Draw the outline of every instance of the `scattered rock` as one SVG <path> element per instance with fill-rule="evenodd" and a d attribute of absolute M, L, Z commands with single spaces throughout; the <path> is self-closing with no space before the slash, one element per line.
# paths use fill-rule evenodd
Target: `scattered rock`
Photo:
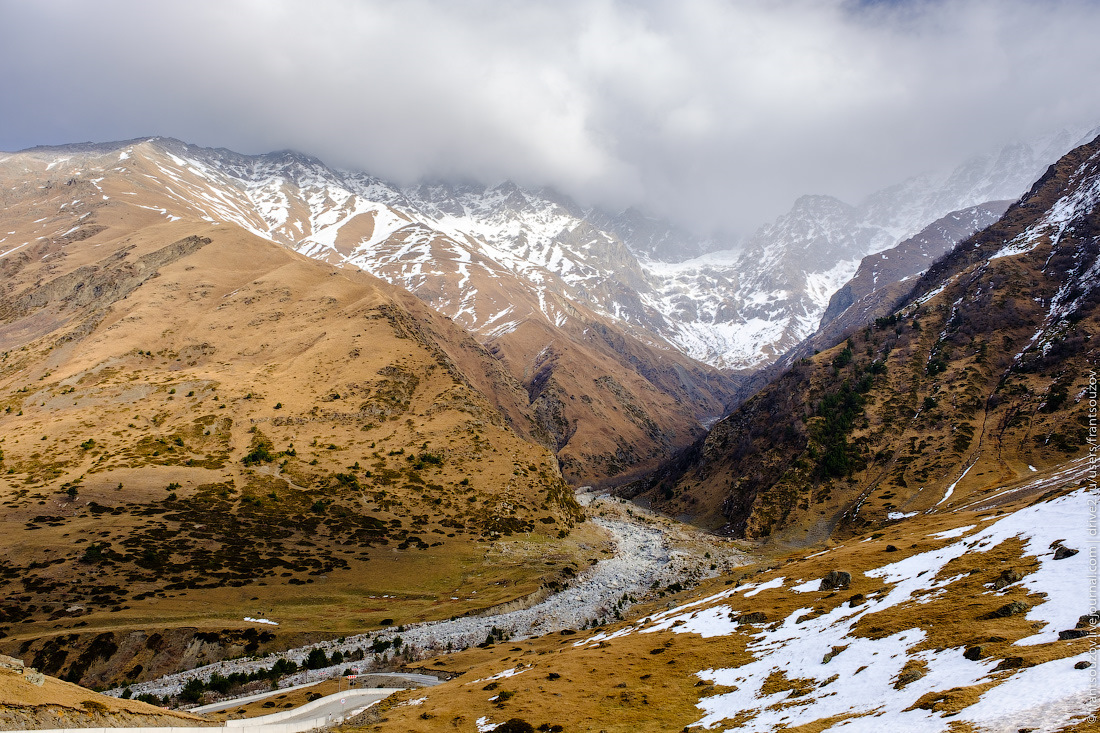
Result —
<path fill-rule="evenodd" d="M 1024 668 L 1032 665 L 1028 663 L 1021 657 L 1009 657 L 1002 660 L 992 671 L 996 672 L 999 671 Z"/>
<path fill-rule="evenodd" d="M 976 661 L 980 659 L 984 656 L 985 648 L 981 645 L 976 645 L 966 649 L 964 653 L 965 658 L 972 661 Z"/>
<path fill-rule="evenodd" d="M 1086 629 L 1072 629 L 1060 631 L 1058 635 L 1059 640 L 1070 640 L 1082 638 L 1090 635 L 1090 630 Z"/>
<path fill-rule="evenodd" d="M 1012 601 L 989 614 L 989 618 L 1005 618 L 1027 612 L 1032 607 L 1028 604 L 1020 601 Z"/>
<path fill-rule="evenodd" d="M 819 589 L 823 591 L 844 589 L 849 587 L 851 580 L 850 572 L 834 570 L 828 573 L 821 581 Z"/>
<path fill-rule="evenodd" d="M 1025 576 L 1014 567 L 1013 569 L 1004 570 L 994 582 L 992 587 L 996 590 L 999 590 L 1021 580 Z"/>
<path fill-rule="evenodd" d="M 1060 545 L 1055 551 L 1054 560 L 1060 560 L 1068 558 L 1078 554 L 1079 551 L 1075 549 L 1065 547 Z"/>
<path fill-rule="evenodd" d="M 1079 629 L 1092 627 L 1100 625 L 1100 612 L 1092 612 L 1094 613 L 1081 615 L 1075 627 Z"/>
<path fill-rule="evenodd" d="M 900 674 L 898 680 L 894 685 L 895 689 L 901 689 L 907 685 L 922 678 L 925 674 L 925 672 L 919 669 L 911 669 Z"/>
<path fill-rule="evenodd" d="M 833 646 L 830 652 L 825 654 L 822 661 L 822 664 L 826 664 L 830 662 L 834 657 L 838 655 L 846 649 L 847 645 L 843 646 Z"/>
<path fill-rule="evenodd" d="M 853 595 L 848 602 L 850 607 L 855 607 L 865 602 L 865 598 L 864 594 L 861 593 Z"/>
<path fill-rule="evenodd" d="M 767 617 L 765 613 L 758 611 L 740 615 L 738 619 L 738 624 L 751 624 L 764 623 L 767 621 Z"/>
<path fill-rule="evenodd" d="M 553 680 L 560 679 L 561 675 L 559 673 L 551 672 L 547 675 L 547 680 Z"/>
<path fill-rule="evenodd" d="M 888 544 L 885 549 L 886 552 L 897 552 L 898 548 L 892 544 Z"/>
<path fill-rule="evenodd" d="M 1085 660 L 1076 663 L 1074 667 L 1075 669 L 1080 670 L 1086 669 L 1092 666 L 1092 662 Z"/>

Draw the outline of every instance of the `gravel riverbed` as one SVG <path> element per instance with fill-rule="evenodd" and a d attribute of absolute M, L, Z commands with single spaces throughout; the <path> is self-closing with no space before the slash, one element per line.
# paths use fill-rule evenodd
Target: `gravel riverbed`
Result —
<path fill-rule="evenodd" d="M 528 608 L 477 617 L 465 617 L 405 626 L 400 632 L 392 628 L 315 644 L 260 658 L 228 660 L 130 686 L 134 696 L 144 693 L 160 696 L 176 694 L 192 678 L 207 680 L 213 674 L 248 673 L 271 666 L 281 657 L 303 665 L 311 650 L 320 648 L 329 656 L 338 650 L 345 655 L 361 648 L 366 651 L 365 659 L 320 669 L 301 671 L 281 679 L 278 686 L 282 687 L 331 678 L 351 666 L 366 672 L 384 665 L 383 655 L 370 652 L 374 640 L 390 640 L 399 635 L 403 644 L 402 656 L 409 660 L 421 659 L 484 642 L 494 628 L 503 631 L 512 639 L 522 639 L 613 620 L 617 609 L 624 609 L 655 587 L 714 575 L 713 564 L 692 552 L 674 549 L 660 523 L 648 522 L 631 512 L 615 511 L 612 517 L 596 516 L 589 520 L 607 531 L 615 547 L 614 555 L 593 565 L 565 589 Z M 602 507 L 619 508 L 616 498 L 581 496 L 591 515 Z M 121 694 L 119 689 L 106 694 Z"/>

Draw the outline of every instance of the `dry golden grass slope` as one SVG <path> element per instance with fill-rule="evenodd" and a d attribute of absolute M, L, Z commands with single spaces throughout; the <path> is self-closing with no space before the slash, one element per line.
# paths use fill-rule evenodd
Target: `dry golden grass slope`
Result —
<path fill-rule="evenodd" d="M 374 626 L 467 613 L 530 594 L 579 559 L 581 544 L 598 539 L 573 531 L 581 514 L 528 410 L 527 392 L 468 334 L 414 298 L 366 274 L 315 262 L 231 225 L 163 214 L 140 195 L 127 196 L 105 181 L 29 155 L 0 159 L 0 529 L 5 537 L 0 569 L 0 648 L 45 671 L 92 685 L 140 679 L 230 655 L 267 650 Z M 542 566 L 496 565 L 487 560 L 495 539 L 519 533 L 549 548 Z M 475 600 L 443 604 L 460 588 Z M 245 616 L 273 619 L 279 626 L 244 623 Z"/>
<path fill-rule="evenodd" d="M 684 356 L 643 328 L 636 331 L 585 303 L 600 302 L 622 283 L 608 281 L 574 287 L 550 270 L 526 261 L 526 275 L 508 268 L 481 250 L 489 244 L 475 237 L 449 236 L 411 218 L 401 205 L 368 199 L 345 188 L 341 178 L 318 161 L 293 153 L 250 156 L 190 146 L 176 140 L 157 138 L 125 142 L 37 148 L 8 157 L 3 163 L 11 183 L 0 195 L 13 198 L 15 219 L 29 224 L 27 230 L 16 224 L 0 247 L 36 239 L 46 228 L 64 237 L 86 237 L 96 225 L 90 218 L 72 232 L 52 228 L 53 219 L 25 218 L 18 212 L 24 194 L 45 185 L 57 188 L 58 214 L 85 213 L 88 206 L 129 204 L 129 215 L 151 225 L 179 219 L 233 225 L 346 270 L 362 268 L 401 286 L 475 334 L 523 389 L 532 427 L 558 454 L 563 475 L 572 485 L 621 483 L 643 474 L 703 434 L 702 421 L 721 415 L 734 398 L 739 379 Z M 575 230 L 572 247 L 582 249 L 608 267 L 638 267 L 621 242 L 601 232 Z"/>
<path fill-rule="evenodd" d="M 889 731 L 976 733 L 980 731 L 1095 731 L 1100 702 L 1097 667 L 1095 599 L 1087 591 L 1098 548 L 1090 535 L 1089 506 L 1095 523 L 1096 489 L 1087 461 L 1076 461 L 1021 488 L 945 514 L 918 516 L 873 533 L 831 543 L 823 550 L 775 556 L 754 569 L 720 577 L 665 603 L 633 607 L 630 620 L 574 635 L 555 635 L 489 647 L 431 660 L 426 664 L 462 674 L 438 687 L 401 693 L 345 729 L 372 731 L 483 731 L 516 718 L 538 730 L 630 732 L 719 730 L 739 733 Z M 838 587 L 822 587 L 832 571 L 847 573 L 851 581 Z M 514 721 L 510 730 L 531 730 Z"/>
<path fill-rule="evenodd" d="M 14 730 L 92 727 L 198 726 L 209 723 L 201 718 L 186 713 L 167 710 L 134 700 L 123 700 L 98 694 L 77 685 L 46 676 L 42 685 L 32 684 L 22 675 L 0 670 L 0 730 Z"/>

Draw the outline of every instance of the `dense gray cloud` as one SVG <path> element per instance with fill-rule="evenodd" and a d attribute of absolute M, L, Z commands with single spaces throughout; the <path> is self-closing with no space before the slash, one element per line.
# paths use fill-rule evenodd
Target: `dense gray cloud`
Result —
<path fill-rule="evenodd" d="M 0 0 L 0 149 L 156 134 L 253 153 L 289 147 L 316 155 L 333 165 L 362 169 L 404 183 L 426 176 L 551 185 L 583 201 L 613 207 L 634 204 L 698 228 L 745 228 L 778 214 L 802 193 L 830 193 L 850 200 L 930 167 L 954 163 L 971 153 L 1061 126 L 1099 121 L 1100 3 L 1079 1 L 977 0 L 858 3 L 850 0 L 638 1 L 347 0 L 203 2 Z"/>

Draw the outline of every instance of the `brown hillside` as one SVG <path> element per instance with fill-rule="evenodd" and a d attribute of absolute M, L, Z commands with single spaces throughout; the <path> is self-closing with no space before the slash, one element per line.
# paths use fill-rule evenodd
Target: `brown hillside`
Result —
<path fill-rule="evenodd" d="M 0 667 L 0 730 L 21 730 L 75 727 L 117 727 L 172 726 L 177 727 L 210 725 L 209 721 L 190 714 L 168 710 L 135 700 L 124 700 L 99 694 L 78 686 L 46 675 L 34 682 L 34 676 Z"/>
<path fill-rule="evenodd" d="M 1031 468 L 1053 465 L 1086 451 L 1088 401 L 1083 399 L 1097 354 L 1090 340 L 1098 328 L 1096 263 L 1098 222 L 1095 189 L 1100 171 L 1100 142 L 1093 142 L 1065 156 L 997 223 L 960 244 L 922 277 L 903 308 L 854 334 L 847 342 L 802 361 L 713 429 L 706 439 L 647 483 L 634 487 L 664 510 L 734 534 L 799 542 L 821 540 L 840 524 L 847 532 L 886 521 L 891 513 L 921 512 L 947 507 L 984 488 L 1029 475 Z"/>
<path fill-rule="evenodd" d="M 467 730 L 518 719 L 535 729 L 619 733 L 639 731 L 825 731 L 844 721 L 882 731 L 1095 730 L 1094 653 L 1095 615 L 1088 599 L 1071 580 L 1085 577 L 1087 525 L 1078 518 L 1096 494 L 1089 486 L 1087 461 L 1079 461 L 1038 477 L 1020 490 L 981 505 L 916 518 L 810 551 L 778 553 L 760 564 L 630 609 L 629 620 L 572 635 L 553 635 L 470 650 L 422 662 L 427 667 L 459 674 L 440 686 L 397 694 L 341 730 L 408 731 Z M 1057 560 L 1060 543 L 1082 552 Z M 840 575 L 839 585 L 821 582 Z"/>
<path fill-rule="evenodd" d="M 465 332 L 415 299 L 362 272 L 334 270 L 231 226 L 183 218 L 173 220 L 88 178 L 59 179 L 34 160 L 21 167 L 8 159 L 3 170 L 4 221 L 0 265 L 0 524 L 7 539 L 0 571 L 0 646 L 50 673 L 91 684 L 144 679 L 184 666 L 375 625 L 458 615 L 530 594 L 573 561 L 593 530 L 572 530 L 581 515 L 528 408 L 528 393 Z M 495 539 L 520 533 L 545 549 L 546 564 L 537 568 L 486 562 Z M 279 626 L 245 624 L 245 616 L 272 618 Z"/>
<path fill-rule="evenodd" d="M 192 147 L 175 140 L 157 138 L 117 143 L 34 149 L 8 157 L 2 166 L 15 189 L 1 194 L 10 197 L 14 233 L 7 242 L 32 240 L 49 232 L 60 238 L 81 239 L 90 236 L 102 213 L 76 223 L 76 216 L 101 207 L 126 217 L 133 231 L 178 219 L 237 226 L 289 248 L 298 249 L 310 231 L 310 205 L 320 205 L 332 219 L 349 219 L 330 249 L 301 249 L 341 270 L 357 270 L 356 247 L 371 239 L 381 216 L 404 224 L 370 247 L 372 272 L 400 286 L 471 332 L 504 365 L 487 368 L 526 392 L 525 398 L 495 400 L 502 385 L 484 383 L 485 368 L 462 363 L 467 377 L 510 419 L 514 430 L 555 448 L 565 480 L 576 486 L 619 484 L 652 469 L 703 435 L 702 423 L 724 414 L 734 400 L 740 379 L 684 356 L 643 328 L 634 331 L 593 307 L 625 286 L 612 280 L 573 287 L 549 270 L 539 270 L 542 286 L 537 292 L 525 278 L 479 253 L 479 242 L 462 242 L 408 219 L 399 206 L 362 212 L 317 181 L 325 169 L 320 162 L 291 153 L 257 158 Z M 570 233 L 574 247 L 586 242 L 594 263 L 620 271 L 628 279 L 642 277 L 622 242 L 586 227 Z M 239 175 L 241 167 L 256 166 L 270 157 L 286 166 L 260 195 Z M 287 219 L 269 220 L 264 205 L 271 200 L 288 201 Z M 31 214 L 24 207 L 45 192 L 56 208 Z M 295 179 L 294 169 L 309 168 L 304 180 Z M 632 310 L 646 311 L 642 302 L 632 302 Z"/>

